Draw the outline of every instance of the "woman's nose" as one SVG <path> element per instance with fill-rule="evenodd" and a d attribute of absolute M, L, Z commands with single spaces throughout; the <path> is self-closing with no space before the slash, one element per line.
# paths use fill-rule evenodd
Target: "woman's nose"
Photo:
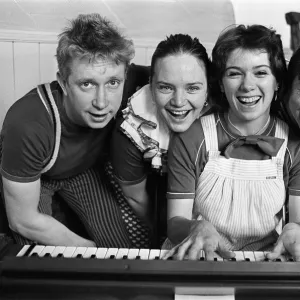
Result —
<path fill-rule="evenodd" d="M 174 106 L 179 107 L 181 107 L 185 105 L 187 101 L 185 92 L 179 90 L 175 92 L 171 100 L 171 104 Z"/>
<path fill-rule="evenodd" d="M 246 75 L 243 80 L 242 85 L 241 83 L 241 88 L 246 91 L 249 91 L 254 90 L 256 85 L 254 80 L 251 75 Z"/>

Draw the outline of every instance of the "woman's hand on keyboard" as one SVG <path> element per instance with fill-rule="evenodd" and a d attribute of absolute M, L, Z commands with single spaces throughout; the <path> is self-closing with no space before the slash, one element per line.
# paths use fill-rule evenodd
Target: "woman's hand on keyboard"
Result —
<path fill-rule="evenodd" d="M 286 252 L 292 256 L 295 261 L 300 261 L 300 225 L 296 223 L 289 223 L 284 226 L 284 227 L 282 232 L 278 239 L 276 244 L 272 252 L 268 253 L 267 256 L 269 259 L 273 260 L 277 258 L 282 254 Z"/>
<path fill-rule="evenodd" d="M 191 227 L 190 233 L 183 241 L 165 254 L 161 259 L 167 259 L 172 256 L 176 260 L 181 260 L 185 259 L 192 260 L 199 260 L 202 256 L 207 260 L 214 260 L 216 250 L 223 258 L 229 259 L 235 256 L 234 252 L 229 251 L 222 240 L 220 235 L 211 223 L 203 220 L 195 222 Z"/>

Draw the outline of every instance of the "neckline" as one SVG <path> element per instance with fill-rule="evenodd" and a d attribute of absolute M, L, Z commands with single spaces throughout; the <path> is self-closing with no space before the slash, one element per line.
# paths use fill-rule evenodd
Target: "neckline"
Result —
<path fill-rule="evenodd" d="M 231 137 L 235 138 L 235 139 L 243 136 L 236 133 L 231 130 L 225 118 L 225 114 L 224 112 L 222 113 L 218 113 L 218 116 L 221 124 L 224 129 Z M 269 135 L 271 131 L 274 126 L 275 120 L 274 116 L 270 115 L 270 120 L 268 125 L 263 132 L 256 136 L 265 135 Z"/>

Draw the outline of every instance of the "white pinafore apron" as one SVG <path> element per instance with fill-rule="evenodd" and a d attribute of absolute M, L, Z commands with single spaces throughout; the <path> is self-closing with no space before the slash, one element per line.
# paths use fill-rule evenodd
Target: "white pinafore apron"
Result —
<path fill-rule="evenodd" d="M 212 223 L 221 235 L 230 250 L 262 250 L 274 243 L 282 229 L 282 210 L 285 202 L 286 192 L 283 177 L 283 166 L 288 137 L 288 127 L 285 123 L 278 119 L 276 121 L 275 137 L 285 139 L 276 156 L 266 160 L 245 160 L 221 156 L 218 147 L 218 141 L 216 124 L 214 115 L 209 115 L 201 119 L 204 132 L 206 147 L 208 154 L 208 161 L 204 169 L 197 182 L 196 193 L 193 210 L 193 219 L 203 219 Z"/>

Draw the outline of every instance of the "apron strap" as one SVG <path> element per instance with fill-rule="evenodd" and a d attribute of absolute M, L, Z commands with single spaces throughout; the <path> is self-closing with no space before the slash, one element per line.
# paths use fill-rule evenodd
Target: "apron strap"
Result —
<path fill-rule="evenodd" d="M 279 138 L 284 139 L 284 141 L 276 156 L 276 159 L 280 161 L 283 165 L 284 161 L 284 159 L 287 147 L 289 131 L 288 125 L 284 122 L 278 118 L 276 118 L 276 122 L 275 137 Z"/>
<path fill-rule="evenodd" d="M 49 114 L 53 124 L 54 124 L 55 136 L 55 143 L 51 158 L 50 159 L 47 164 L 44 168 L 41 173 L 44 173 L 51 169 L 51 168 L 54 164 L 57 158 L 60 145 L 61 133 L 61 124 L 58 109 L 52 94 L 52 93 L 49 82 L 45 84 L 39 85 L 38 84 L 37 89 L 38 93 L 41 100 Z"/>
<path fill-rule="evenodd" d="M 201 118 L 201 122 L 203 129 L 205 139 L 206 149 L 208 152 L 211 151 L 219 151 L 218 148 L 218 141 L 216 124 L 215 120 L 215 116 L 214 114 L 210 114 L 210 115 L 202 117 Z"/>

